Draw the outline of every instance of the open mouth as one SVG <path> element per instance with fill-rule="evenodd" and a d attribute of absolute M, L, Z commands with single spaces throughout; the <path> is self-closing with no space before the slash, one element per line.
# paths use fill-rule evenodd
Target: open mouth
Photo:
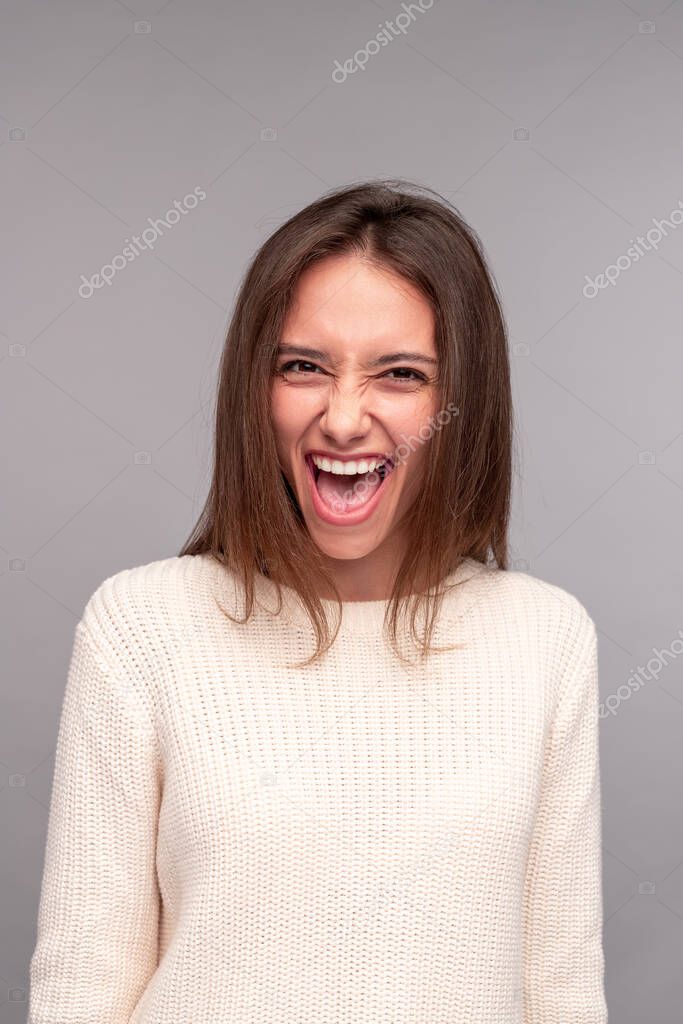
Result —
<path fill-rule="evenodd" d="M 394 464 L 390 458 L 364 473 L 344 474 L 327 471 L 315 465 L 311 453 L 304 456 L 313 481 L 314 487 L 323 506 L 333 515 L 347 515 L 376 502 L 386 480 L 394 469 Z"/>

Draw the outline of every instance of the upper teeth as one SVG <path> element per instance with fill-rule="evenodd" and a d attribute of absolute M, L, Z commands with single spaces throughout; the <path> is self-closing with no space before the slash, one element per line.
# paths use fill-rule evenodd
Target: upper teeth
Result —
<path fill-rule="evenodd" d="M 325 471 L 340 475 L 350 475 L 371 472 L 381 465 L 386 463 L 386 459 L 375 459 L 343 462 L 339 460 L 332 460 L 316 455 L 312 455 L 311 457 L 316 467 Z"/>

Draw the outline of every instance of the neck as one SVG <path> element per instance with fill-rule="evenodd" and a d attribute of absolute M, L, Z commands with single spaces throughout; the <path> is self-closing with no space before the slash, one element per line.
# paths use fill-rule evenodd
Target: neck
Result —
<path fill-rule="evenodd" d="M 403 549 L 392 537 L 368 554 L 360 558 L 334 558 L 324 554 L 323 562 L 344 602 L 385 600 L 389 599 L 395 580 L 397 568 L 403 555 Z M 332 592 L 321 592 L 320 597 L 324 599 L 334 599 Z"/>

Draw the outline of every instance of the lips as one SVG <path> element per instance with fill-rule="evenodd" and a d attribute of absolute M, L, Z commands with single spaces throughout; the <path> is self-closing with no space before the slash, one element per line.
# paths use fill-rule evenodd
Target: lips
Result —
<path fill-rule="evenodd" d="M 381 500 L 394 467 L 393 462 L 389 459 L 384 470 L 376 470 L 370 473 L 345 475 L 329 473 L 316 467 L 309 451 L 305 456 L 312 503 L 318 518 L 333 525 L 355 525 L 370 517 Z M 382 454 L 363 457 L 383 458 Z M 360 454 L 354 461 L 361 460 Z"/>

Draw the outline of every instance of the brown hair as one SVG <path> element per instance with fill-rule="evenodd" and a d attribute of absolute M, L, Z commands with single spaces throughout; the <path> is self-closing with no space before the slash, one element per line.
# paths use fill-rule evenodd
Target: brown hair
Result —
<path fill-rule="evenodd" d="M 506 328 L 495 283 L 487 268 L 481 241 L 449 202 L 427 187 L 396 179 L 352 184 L 327 193 L 286 221 L 260 247 L 243 277 L 221 357 L 216 409 L 213 477 L 203 512 L 179 555 L 209 553 L 241 579 L 246 601 L 246 612 L 245 623 L 253 611 L 255 572 L 286 585 L 298 593 L 315 629 L 318 646 L 306 665 L 320 657 L 334 641 L 319 597 L 321 583 L 341 599 L 307 530 L 295 496 L 280 467 L 270 412 L 270 389 L 280 335 L 298 279 L 306 268 L 330 255 L 353 253 L 410 281 L 430 302 L 435 320 L 440 409 L 457 410 L 434 432 L 432 458 L 426 462 L 424 486 L 408 513 L 406 527 L 415 539 L 398 570 L 388 608 L 394 649 L 402 601 L 412 601 L 411 634 L 416 640 L 415 623 L 419 606 L 428 612 L 421 656 L 427 655 L 443 593 L 416 592 L 417 580 L 425 580 L 429 592 L 468 557 L 506 570 L 512 465 L 512 404 Z"/>

